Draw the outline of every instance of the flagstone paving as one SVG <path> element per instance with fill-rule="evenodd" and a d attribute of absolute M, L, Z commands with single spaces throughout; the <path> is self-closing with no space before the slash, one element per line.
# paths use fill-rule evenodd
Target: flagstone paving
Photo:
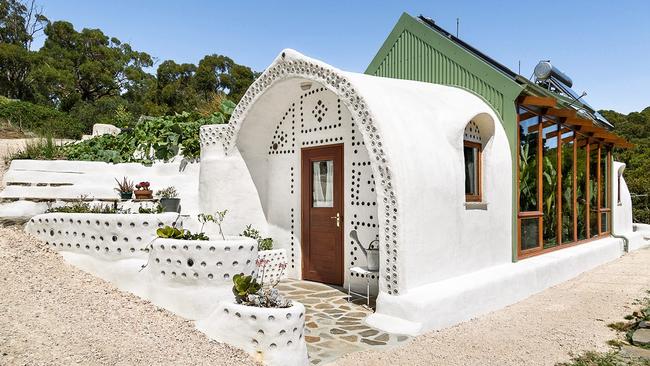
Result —
<path fill-rule="evenodd" d="M 276 287 L 288 298 L 303 303 L 306 309 L 305 326 L 305 336 L 311 365 L 324 365 L 346 354 L 366 350 L 387 348 L 406 343 L 410 340 L 409 336 L 387 333 L 371 327 L 364 323 L 364 319 L 374 311 L 365 305 L 365 299 L 361 299 L 363 305 L 347 301 L 347 293 L 333 287 L 321 283 L 292 280 L 285 280 Z"/>

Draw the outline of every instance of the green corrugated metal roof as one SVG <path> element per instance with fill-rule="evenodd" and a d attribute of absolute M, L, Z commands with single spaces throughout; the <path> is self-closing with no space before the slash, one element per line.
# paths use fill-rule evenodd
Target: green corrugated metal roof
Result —
<path fill-rule="evenodd" d="M 366 70 L 367 74 L 379 76 L 414 80 L 456 86 L 469 90 L 485 99 L 503 119 L 504 109 L 511 107 L 510 103 L 522 92 L 523 86 L 505 74 L 435 30 L 431 28 L 418 19 L 404 13 Z"/>

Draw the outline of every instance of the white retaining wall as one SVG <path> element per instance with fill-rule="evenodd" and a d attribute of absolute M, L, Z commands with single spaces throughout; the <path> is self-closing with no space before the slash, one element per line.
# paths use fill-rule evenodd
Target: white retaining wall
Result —
<path fill-rule="evenodd" d="M 611 204 L 613 217 L 612 222 L 612 234 L 624 237 L 628 240 L 628 250 L 631 251 L 650 246 L 650 226 L 641 224 L 634 224 L 633 221 L 631 196 L 623 175 L 625 168 L 625 163 L 614 162 L 612 169 L 612 200 Z M 621 174 L 620 182 L 617 177 Z"/>
<path fill-rule="evenodd" d="M 305 310 L 302 304 L 295 302 L 288 308 L 263 308 L 248 306 L 222 301 L 210 317 L 197 323 L 197 327 L 211 338 L 234 345 L 245 350 L 257 360 L 268 365 L 285 365 L 289 366 L 309 364 L 304 336 Z"/>
<path fill-rule="evenodd" d="M 156 230 L 160 227 L 173 224 L 180 216 L 174 213 L 154 214 L 94 214 L 72 213 L 49 213 L 35 216 L 27 223 L 25 230 L 48 244 L 54 250 L 80 253 L 107 260 L 117 260 L 138 257 L 142 258 L 146 256 L 147 247 L 156 236 Z M 178 225 L 182 224 L 179 219 Z"/>
<path fill-rule="evenodd" d="M 134 163 L 111 164 L 102 162 L 74 161 L 60 160 L 51 161 L 37 160 L 14 160 L 3 177 L 3 182 L 6 186 L 0 194 L 0 216 L 6 220 L 13 219 L 19 221 L 22 217 L 25 221 L 31 216 L 42 213 L 47 209 L 47 202 L 78 199 L 83 196 L 96 201 L 116 201 L 120 195 L 115 191 L 116 185 L 115 179 L 121 180 L 125 176 L 136 183 L 149 180 L 154 191 L 170 186 L 176 187 L 181 199 L 181 213 L 194 215 L 200 212 L 198 190 L 199 163 L 185 163 L 183 160 L 166 163 L 155 163 L 150 166 Z"/>
<path fill-rule="evenodd" d="M 228 237 L 227 240 L 194 241 L 158 238 L 153 243 L 148 265 L 152 273 L 159 278 L 185 285 L 204 285 L 216 286 L 223 285 L 232 286 L 232 279 L 235 274 L 255 275 L 256 269 L 255 261 L 258 257 L 257 242 L 253 239 L 242 237 Z"/>
<path fill-rule="evenodd" d="M 382 293 L 376 301 L 381 304 L 383 311 L 372 315 L 366 320 L 370 325 L 386 331 L 414 335 L 420 334 L 426 331 L 445 328 L 520 301 L 547 288 L 568 280 L 587 270 L 616 259 L 623 255 L 623 239 L 606 238 L 599 240 L 511 263 L 492 267 L 465 275 L 425 285 L 410 291 L 406 295 L 388 296 Z"/>

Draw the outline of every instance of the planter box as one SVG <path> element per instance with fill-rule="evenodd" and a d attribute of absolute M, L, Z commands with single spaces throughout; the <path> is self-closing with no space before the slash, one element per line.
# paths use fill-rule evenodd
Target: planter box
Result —
<path fill-rule="evenodd" d="M 262 278 L 262 270 L 258 271 L 257 281 L 263 280 L 263 283 L 266 284 L 276 282 L 287 277 L 288 268 L 284 270 L 284 272 L 280 278 L 282 272 L 279 266 L 282 263 L 288 263 L 288 261 L 285 249 L 275 249 L 273 250 L 260 251 L 258 255 L 259 259 L 265 259 L 269 261 L 264 272 L 264 278 Z"/>
<path fill-rule="evenodd" d="M 173 212 L 175 213 L 180 211 L 180 199 L 178 198 L 162 198 L 158 201 L 162 207 L 164 212 Z"/>
<path fill-rule="evenodd" d="M 308 358 L 306 344 L 304 338 L 305 308 L 301 303 L 293 301 L 293 305 L 288 308 L 262 308 L 237 304 L 227 301 L 221 301 L 214 312 L 205 320 L 199 321 L 197 325 L 199 329 L 206 333 L 209 337 L 241 348 L 253 356 L 256 360 L 268 365 L 308 365 Z"/>
<path fill-rule="evenodd" d="M 115 260 L 138 257 L 146 258 L 145 248 L 156 236 L 156 229 L 171 224 L 178 219 L 178 215 L 173 213 L 161 214 L 97 214 L 75 213 L 48 213 L 31 217 L 24 230 L 45 242 L 53 249 L 59 251 L 68 251 L 86 254 L 108 260 Z"/>
<path fill-rule="evenodd" d="M 187 284 L 214 285 L 232 285 L 232 278 L 235 274 L 242 273 L 253 276 L 256 272 L 257 244 L 254 239 L 243 237 L 227 237 L 227 240 L 213 240 L 205 241 L 158 238 L 153 243 L 148 265 L 152 274 L 162 278 Z"/>

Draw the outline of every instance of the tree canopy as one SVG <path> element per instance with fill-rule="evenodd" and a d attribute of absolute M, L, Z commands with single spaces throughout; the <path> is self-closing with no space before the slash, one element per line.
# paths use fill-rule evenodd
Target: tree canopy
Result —
<path fill-rule="evenodd" d="M 626 168 L 624 173 L 625 179 L 632 196 L 633 210 L 634 218 L 635 222 L 650 223 L 650 106 L 639 112 L 633 112 L 626 115 L 610 110 L 600 111 L 608 120 L 614 124 L 616 133 L 626 138 L 635 145 L 633 148 L 624 150 L 620 149 L 615 149 L 614 159 L 626 164 Z"/>
<path fill-rule="evenodd" d="M 199 112 L 209 116 L 224 98 L 237 102 L 258 74 L 248 67 L 237 63 L 227 56 L 216 54 L 207 55 L 196 64 L 189 63 L 179 64 L 172 60 L 166 60 L 157 64 L 154 57 L 143 51 L 135 50 L 128 44 L 97 29 L 86 28 L 79 30 L 71 23 L 63 20 L 51 21 L 45 17 L 41 8 L 32 0 L 0 0 L 0 92 L 3 96 L 48 107 L 67 114 L 84 125 L 88 132 L 94 123 L 113 123 L 119 110 L 121 121 L 128 115 L 134 121 L 141 115 L 155 116 L 168 115 L 185 112 Z M 30 49 L 36 35 L 45 36 L 43 46 L 37 50 Z"/>

